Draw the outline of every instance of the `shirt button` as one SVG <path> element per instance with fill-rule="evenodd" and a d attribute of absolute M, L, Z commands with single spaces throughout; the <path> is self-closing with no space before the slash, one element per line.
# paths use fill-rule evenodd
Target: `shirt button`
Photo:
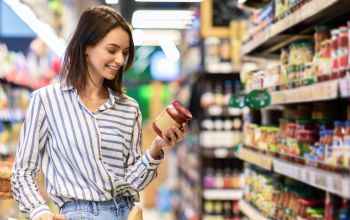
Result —
<path fill-rule="evenodd" d="M 97 133 L 96 138 L 99 138 L 99 135 Z"/>
<path fill-rule="evenodd" d="M 111 180 L 111 177 L 109 176 L 106 178 L 109 180 Z"/>
<path fill-rule="evenodd" d="M 99 160 L 102 160 L 102 156 L 101 157 L 100 155 Z"/>

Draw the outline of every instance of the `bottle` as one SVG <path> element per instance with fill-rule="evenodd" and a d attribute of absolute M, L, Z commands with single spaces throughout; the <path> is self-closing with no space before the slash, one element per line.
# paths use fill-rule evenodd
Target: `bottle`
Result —
<path fill-rule="evenodd" d="M 350 121 L 346 121 L 346 125 L 344 135 L 344 155 L 343 166 L 349 168 L 350 168 Z"/>
<path fill-rule="evenodd" d="M 205 86 L 205 90 L 200 99 L 200 103 L 201 107 L 205 109 L 207 108 L 214 103 L 214 96 L 212 88 L 212 86 L 211 82 L 207 82 Z"/>
<path fill-rule="evenodd" d="M 343 155 L 344 133 L 345 135 L 345 121 L 336 121 L 334 122 L 333 141 L 333 147 L 332 145 L 333 151 L 332 159 L 331 161 L 332 165 L 336 165 L 342 161 Z"/>
<path fill-rule="evenodd" d="M 339 34 L 339 30 L 337 29 L 333 29 L 331 32 L 331 60 L 332 64 L 331 69 L 331 78 L 334 79 L 338 78 L 339 74 L 339 55 L 338 57 L 339 49 L 339 39 L 338 41 Z"/>

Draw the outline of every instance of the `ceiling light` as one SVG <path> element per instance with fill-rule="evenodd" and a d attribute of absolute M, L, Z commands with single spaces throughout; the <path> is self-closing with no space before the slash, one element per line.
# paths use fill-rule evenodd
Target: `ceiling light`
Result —
<path fill-rule="evenodd" d="M 192 25 L 192 21 L 194 17 L 194 12 L 191 10 L 138 10 L 133 13 L 132 18 L 132 24 L 134 28 L 139 28 L 160 29 L 187 29 Z"/>
<path fill-rule="evenodd" d="M 34 12 L 26 5 L 22 3 L 18 0 L 4 0 L 4 1 L 17 15 L 23 21 L 39 36 L 56 55 L 60 57 L 63 55 L 66 47 L 66 42 L 63 38 L 58 37 L 54 30 L 46 23 L 45 23 L 38 19 Z"/>
<path fill-rule="evenodd" d="M 135 45 L 140 46 L 158 46 L 160 45 L 160 41 L 164 39 L 168 39 L 170 40 L 176 45 L 180 44 L 181 38 L 181 34 L 179 30 L 160 30 L 140 29 L 136 29 L 132 32 L 134 43 Z"/>
<path fill-rule="evenodd" d="M 119 0 L 105 0 L 105 3 L 108 4 L 118 4 L 119 2 Z"/>
<path fill-rule="evenodd" d="M 201 2 L 201 0 L 134 0 L 137 2 Z"/>
<path fill-rule="evenodd" d="M 165 39 L 167 38 L 160 40 L 160 45 L 164 53 L 168 59 L 169 60 L 175 62 L 179 60 L 180 59 L 180 55 L 179 51 L 174 43 L 169 39 Z"/>

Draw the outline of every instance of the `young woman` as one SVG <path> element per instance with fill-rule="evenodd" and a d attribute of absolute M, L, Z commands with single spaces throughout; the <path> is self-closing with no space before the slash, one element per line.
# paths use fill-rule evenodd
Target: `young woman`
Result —
<path fill-rule="evenodd" d="M 105 6 L 98 6 L 87 9 L 81 16 L 76 30 L 68 46 L 64 59 L 61 84 L 51 85 L 33 92 L 31 102 L 26 115 L 19 142 L 14 166 L 12 172 L 12 186 L 14 197 L 19 204 L 20 210 L 29 214 L 32 220 L 57 219 L 126 219 L 135 201 L 139 201 L 139 191 L 143 189 L 155 178 L 157 168 L 163 156 L 162 148 L 172 146 L 181 141 L 188 130 L 188 126 L 184 123 L 181 130 L 172 126 L 163 134 L 162 138 L 158 136 L 143 155 L 141 151 L 141 141 L 142 137 L 141 126 L 141 113 L 138 105 L 135 100 L 124 94 L 122 83 L 123 74 L 132 64 L 134 56 L 134 46 L 131 31 L 126 21 L 112 8 Z M 36 177 L 41 167 L 45 177 L 45 184 L 49 196 L 60 209 L 60 215 L 52 213 L 38 192 Z"/>

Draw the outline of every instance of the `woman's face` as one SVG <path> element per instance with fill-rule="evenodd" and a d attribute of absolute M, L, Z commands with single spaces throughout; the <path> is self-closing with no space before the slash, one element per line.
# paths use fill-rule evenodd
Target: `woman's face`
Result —
<path fill-rule="evenodd" d="M 87 61 L 88 69 L 91 79 L 95 82 L 105 79 L 111 80 L 116 77 L 120 69 L 126 61 L 128 55 L 129 49 L 129 36 L 127 32 L 122 29 L 123 28 L 118 27 L 118 28 L 113 29 L 103 38 L 94 46 L 88 46 L 85 53 L 87 56 Z"/>

